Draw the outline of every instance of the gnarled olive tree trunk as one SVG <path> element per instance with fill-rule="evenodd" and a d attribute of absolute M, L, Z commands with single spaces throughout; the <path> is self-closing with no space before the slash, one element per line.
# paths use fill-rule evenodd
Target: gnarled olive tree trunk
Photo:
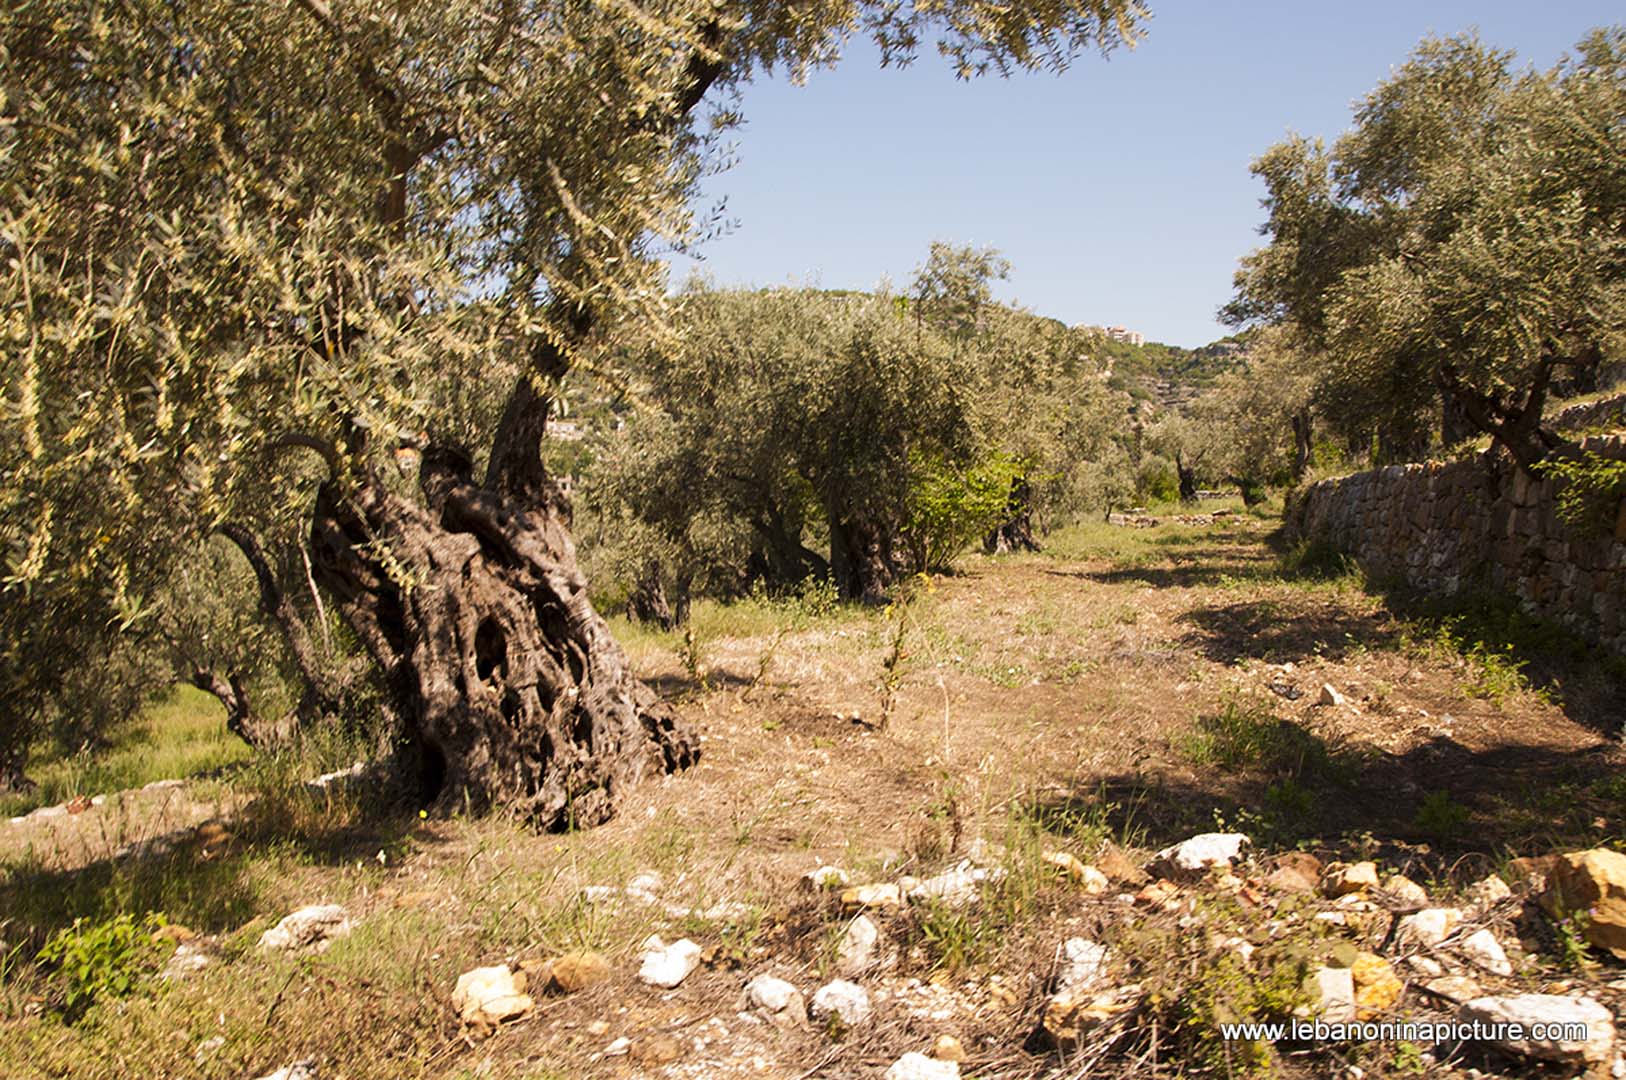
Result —
<path fill-rule="evenodd" d="M 989 532 L 982 542 L 986 554 L 1003 554 L 1020 551 L 1037 552 L 1041 549 L 1033 519 L 1032 490 L 1026 478 L 1018 476 L 1012 480 L 1002 523 Z"/>
<path fill-rule="evenodd" d="M 627 658 L 590 602 L 568 530 L 568 505 L 541 468 L 539 445 L 547 404 L 524 383 L 509 406 L 486 482 L 476 483 L 466 455 L 433 446 L 424 453 L 419 479 L 422 501 L 406 498 L 370 471 L 326 483 L 318 493 L 311 532 L 316 578 L 381 667 L 421 762 L 423 786 L 442 809 L 503 807 L 549 830 L 595 824 L 610 818 L 622 789 L 648 777 L 685 767 L 698 757 L 698 738 L 629 669 Z"/>

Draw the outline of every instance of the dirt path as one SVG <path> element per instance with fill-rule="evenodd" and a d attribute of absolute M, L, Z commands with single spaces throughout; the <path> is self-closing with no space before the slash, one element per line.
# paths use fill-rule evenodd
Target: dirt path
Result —
<path fill-rule="evenodd" d="M 1295 580 L 1279 574 L 1264 523 L 1247 517 L 1213 525 L 1084 531 L 1046 555 L 968 560 L 964 569 L 889 611 L 713 613 L 700 638 L 707 686 L 694 687 L 676 639 L 633 637 L 634 664 L 670 692 L 706 736 L 698 767 L 632 793 L 615 821 L 585 833 L 540 837 L 503 820 L 376 820 L 348 803 L 300 802 L 279 815 L 142 860 L 113 859 L 96 844 L 103 807 L 10 830 L 60 854 L 9 872 L 0 926 L 38 939 L 79 914 L 158 910 L 196 931 L 218 962 L 159 997 L 130 999 L 89 1026 L 64 1027 L 21 1004 L 0 1029 L 0 1075 L 257 1075 L 309 1055 L 331 1076 L 714 1077 L 876 1077 L 901 1053 L 953 1033 L 969 1048 L 976 1077 L 1049 1076 L 1053 1059 L 1023 1050 L 1062 939 L 1131 931 L 1152 914 L 1070 892 L 1048 878 L 960 918 L 914 908 L 880 920 L 897 945 L 895 965 L 863 980 L 876 999 L 877 1023 L 839 1043 L 806 1026 L 775 1027 L 743 1008 L 743 980 L 767 971 L 810 991 L 831 974 L 835 945 L 851 916 L 797 883 L 814 866 L 840 864 L 858 881 L 936 873 L 975 852 L 1042 844 L 1094 859 L 1114 840 L 1134 857 L 1222 822 L 1254 835 L 1263 849 L 1367 856 L 1444 889 L 1476 879 L 1508 856 L 1622 838 L 1620 686 L 1598 665 L 1541 656 L 1547 690 L 1519 686 L 1503 653 L 1490 667 L 1440 643 L 1440 624 L 1345 580 Z M 485 1041 L 467 1039 L 449 1010 L 451 985 L 468 968 L 583 948 L 605 952 L 616 974 L 598 988 L 542 1001 L 535 1015 Z M 288 909 L 319 900 L 345 903 L 358 929 L 322 956 L 282 962 L 255 954 L 257 935 Z M 709 962 L 677 990 L 658 993 L 635 980 L 639 943 L 651 932 L 700 941 Z M 618 891 L 642 875 L 654 900 Z"/>

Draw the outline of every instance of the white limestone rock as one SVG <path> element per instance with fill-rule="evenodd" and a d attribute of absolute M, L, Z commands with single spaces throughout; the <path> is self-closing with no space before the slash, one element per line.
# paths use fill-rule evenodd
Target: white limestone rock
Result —
<path fill-rule="evenodd" d="M 306 906 L 287 915 L 274 927 L 264 932 L 259 940 L 259 948 L 271 951 L 290 951 L 308 949 L 323 950 L 335 939 L 349 933 L 352 927 L 346 908 L 336 904 Z"/>
<path fill-rule="evenodd" d="M 869 1020 L 873 1011 L 869 994 L 864 988 L 848 981 L 838 979 L 828 983 L 815 992 L 810 1005 L 810 1014 L 813 1020 L 820 1023 L 838 1022 L 845 1028 L 856 1028 Z"/>
<path fill-rule="evenodd" d="M 785 980 L 765 975 L 752 979 L 746 986 L 747 998 L 753 1007 L 769 1013 L 780 1013 L 790 1010 L 801 1011 L 804 999 L 796 986 Z"/>
<path fill-rule="evenodd" d="M 1614 1022 L 1610 1010 L 1591 998 L 1538 994 L 1480 997 L 1465 1002 L 1458 1013 L 1461 1022 L 1478 1021 L 1486 1025 L 1518 1025 L 1525 1037 L 1496 1039 L 1494 1044 L 1507 1051 L 1538 1059 L 1568 1064 L 1594 1064 L 1609 1061 L 1615 1038 Z M 1585 1038 L 1537 1037 L 1537 1025 L 1549 1029 L 1544 1033 L 1551 1036 L 1553 1025 L 1577 1025 L 1585 1031 Z"/>
<path fill-rule="evenodd" d="M 638 978 L 648 985 L 666 989 L 676 988 L 698 967 L 702 950 L 700 946 L 686 938 L 668 945 L 657 935 L 653 935 L 644 942 L 640 958 L 641 962 Z"/>
<path fill-rule="evenodd" d="M 1481 929 L 1463 940 L 1458 946 L 1458 950 L 1469 960 L 1483 969 L 1498 975 L 1509 976 L 1513 974 L 1513 967 L 1500 943 L 1489 929 Z"/>
<path fill-rule="evenodd" d="M 1250 844 L 1249 838 L 1243 834 L 1229 833 L 1209 833 L 1198 835 L 1158 852 L 1154 860 L 1157 867 L 1165 873 L 1180 875 L 1199 875 L 1216 866 L 1229 867 L 1240 857 L 1242 849 Z"/>
<path fill-rule="evenodd" d="M 890 1066 L 884 1076 L 884 1080 L 960 1080 L 960 1067 L 958 1062 L 939 1060 L 918 1052 L 911 1052 L 903 1056 Z"/>

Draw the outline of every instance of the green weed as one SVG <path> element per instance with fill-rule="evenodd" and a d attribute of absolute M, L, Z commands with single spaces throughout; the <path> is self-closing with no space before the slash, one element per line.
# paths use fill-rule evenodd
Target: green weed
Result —
<path fill-rule="evenodd" d="M 154 935 L 167 923 L 161 914 L 149 913 L 139 920 L 127 912 L 99 921 L 75 919 L 72 925 L 56 933 L 36 957 L 40 963 L 54 969 L 61 988 L 62 1013 L 66 1019 L 77 1019 L 97 999 L 130 995 L 142 979 L 156 971 L 165 946 Z"/>

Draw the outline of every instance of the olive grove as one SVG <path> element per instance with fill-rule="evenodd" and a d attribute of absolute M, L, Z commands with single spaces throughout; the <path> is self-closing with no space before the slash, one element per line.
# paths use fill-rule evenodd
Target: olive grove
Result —
<path fill-rule="evenodd" d="M 736 114 L 737 88 L 760 72 L 805 73 L 834 62 L 854 34 L 875 40 L 886 63 L 904 63 L 933 41 L 958 77 L 1064 67 L 1085 49 L 1109 50 L 1136 36 L 1146 11 L 1133 0 L 1038 0 L 1013 6 L 970 0 L 928 5 L 720 2 L 581 5 L 472 0 L 413 6 L 360 0 L 295 0 L 291 4 L 47 0 L 9 5 L 0 24 L 0 521 L 1 773 L 20 781 L 26 750 L 84 660 L 143 633 L 184 646 L 197 628 L 160 627 L 162 596 L 210 535 L 247 560 L 266 622 L 320 710 L 366 682 L 400 740 L 400 761 L 442 805 L 504 806 L 544 828 L 603 821 L 624 785 L 694 760 L 696 736 L 639 681 L 586 594 L 567 504 L 540 447 L 559 380 L 612 354 L 621 341 L 674 336 L 660 254 L 693 244 L 709 225 L 693 198 Z M 308 560 L 313 599 L 294 599 L 288 572 Z M 854 521 L 856 559 L 868 559 L 866 523 Z M 216 667 L 231 694 L 229 657 L 187 660 Z"/>

